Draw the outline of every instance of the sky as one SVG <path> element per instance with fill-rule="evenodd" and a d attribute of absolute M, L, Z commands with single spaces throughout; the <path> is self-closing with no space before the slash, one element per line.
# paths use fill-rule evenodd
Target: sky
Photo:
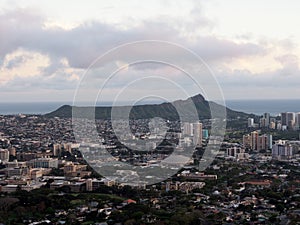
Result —
<path fill-rule="evenodd" d="M 118 97 L 123 101 L 135 96 L 137 100 L 151 94 L 172 100 L 183 97 L 185 92 L 191 95 L 200 93 L 209 98 L 215 87 L 220 89 L 225 99 L 299 99 L 300 89 L 299 49 L 300 39 L 300 2 L 296 0 L 283 1 L 279 0 L 250 1 L 226 0 L 192 0 L 182 1 L 176 0 L 144 1 L 130 0 L 126 1 L 116 0 L 63 1 L 53 0 L 0 0 L 0 102 L 72 101 L 85 78 L 89 76 L 89 81 L 85 85 L 85 96 L 82 100 L 93 100 L 97 97 L 105 101 L 111 101 Z M 130 66 L 133 60 L 143 60 L 148 52 L 159 59 L 172 59 L 175 67 L 188 58 L 162 46 L 154 48 L 147 41 L 141 48 L 124 51 L 115 52 L 112 58 L 100 65 L 93 66 L 96 59 L 121 45 L 146 40 L 156 40 L 181 46 L 198 55 L 202 60 L 207 68 L 199 73 L 196 61 L 185 62 L 195 73 L 195 80 L 207 82 L 201 78 L 209 73 L 217 82 L 210 92 L 196 86 L 180 69 L 161 63 L 141 63 Z M 122 68 L 107 82 L 108 76 L 117 68 Z"/>

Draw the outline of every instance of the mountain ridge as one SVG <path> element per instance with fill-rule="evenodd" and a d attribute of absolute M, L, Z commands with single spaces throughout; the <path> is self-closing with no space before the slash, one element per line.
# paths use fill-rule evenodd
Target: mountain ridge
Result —
<path fill-rule="evenodd" d="M 174 106 L 175 104 L 180 105 L 185 109 L 185 113 L 188 117 L 191 110 L 189 108 L 190 100 L 192 100 L 196 108 L 198 115 L 199 119 L 207 119 L 211 118 L 210 106 L 214 106 L 214 109 L 220 109 L 220 111 L 226 109 L 227 119 L 245 118 L 250 116 L 254 114 L 252 114 L 236 111 L 216 103 L 207 101 L 201 94 L 199 94 L 189 98 L 185 100 L 177 100 L 171 103 L 170 102 L 166 102 L 158 104 L 153 104 L 137 105 L 133 106 L 130 112 L 130 118 L 141 119 L 146 119 L 150 118 L 157 117 L 165 118 L 171 120 L 178 120 L 179 118 L 178 114 Z M 84 112 L 89 111 L 95 107 L 95 119 L 111 119 L 111 106 L 95 106 L 97 107 L 87 106 L 81 107 L 68 105 L 64 105 L 51 112 L 43 115 L 47 117 L 51 117 L 72 118 L 72 112 L 73 106 L 82 111 L 82 115 L 84 115 Z M 121 109 L 130 106 L 114 106 Z"/>

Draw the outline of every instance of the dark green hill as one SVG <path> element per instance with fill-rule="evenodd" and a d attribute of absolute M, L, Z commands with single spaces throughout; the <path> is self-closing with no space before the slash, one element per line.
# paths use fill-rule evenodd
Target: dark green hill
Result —
<path fill-rule="evenodd" d="M 178 114 L 175 108 L 172 103 L 165 103 L 160 104 L 142 105 L 133 106 L 130 113 L 130 118 L 140 119 L 144 119 L 156 117 L 159 117 L 171 120 L 178 120 L 179 118 Z M 209 119 L 211 116 L 210 112 L 209 102 L 205 100 L 201 94 L 191 97 L 192 102 L 193 101 L 198 113 L 199 119 Z M 72 106 L 68 105 L 64 105 L 56 110 L 45 115 L 45 116 L 49 117 L 72 118 Z M 111 107 L 102 107 L 96 106 L 95 111 L 96 119 L 111 119 Z M 251 115 L 241 112 L 237 112 L 226 107 L 227 119 L 246 118 Z M 175 104 L 180 105 L 181 108 L 183 108 L 183 112 L 187 118 L 192 110 L 189 109 L 190 105 L 188 100 L 180 100 L 173 102 Z M 87 112 L 91 112 L 92 107 L 77 107 L 76 109 L 80 111 L 80 114 L 84 115 Z M 225 108 L 224 107 L 213 102 L 210 103 L 210 104 L 214 106 L 215 110 L 220 111 Z M 126 106 L 118 106 L 118 108 L 125 109 Z"/>

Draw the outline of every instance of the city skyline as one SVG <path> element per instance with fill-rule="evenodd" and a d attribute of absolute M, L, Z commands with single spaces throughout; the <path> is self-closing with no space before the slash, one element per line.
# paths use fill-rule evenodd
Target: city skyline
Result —
<path fill-rule="evenodd" d="M 101 0 L 79 1 L 0 0 L 0 224 L 89 224 L 93 225 L 144 224 L 163 225 L 226 224 L 298 224 L 300 220 L 300 88 L 300 58 L 299 1 L 292 0 L 287 3 L 282 1 L 194 0 L 165 0 L 141 1 Z"/>
<path fill-rule="evenodd" d="M 289 3 L 265 1 L 264 2 L 254 1 L 243 3 L 233 0 L 224 3 L 218 0 L 209 2 L 201 1 L 188 1 L 184 3 L 177 1 L 155 1 L 142 5 L 136 1 L 126 3 L 119 1 L 108 2 L 102 1 L 85 3 L 78 1 L 70 3 L 66 2 L 50 1 L 41 3 L 37 1 L 0 1 L 0 29 L 2 34 L 0 46 L 0 102 L 61 101 L 72 101 L 78 84 L 86 69 L 95 59 L 109 50 L 121 44 L 144 40 L 159 40 L 178 44 L 189 49 L 199 55 L 207 64 L 214 74 L 223 92 L 225 99 L 298 99 L 299 93 L 299 43 L 300 33 L 297 29 L 299 21 L 296 9 L 300 7 L 298 1 L 290 1 Z M 103 95 L 104 100 L 110 101 L 111 92 L 119 92 L 128 81 L 127 77 L 137 77 L 141 73 L 150 73 L 154 71 L 171 76 L 177 76 L 178 81 L 184 89 L 189 89 L 194 95 L 200 91 L 189 84 L 185 84 L 185 77 L 167 67 L 152 66 L 148 68 L 143 66 L 124 71 L 119 79 Z M 155 84 L 149 84 L 158 93 L 166 94 L 171 100 L 182 99 L 174 90 L 167 90 L 163 91 L 164 87 L 155 87 Z M 134 92 L 138 95 L 144 90 L 140 87 L 135 87 Z M 116 62 L 117 65 L 124 66 L 126 62 Z M 104 82 L 100 77 L 98 85 Z M 166 53 L 167 58 L 172 53 Z"/>

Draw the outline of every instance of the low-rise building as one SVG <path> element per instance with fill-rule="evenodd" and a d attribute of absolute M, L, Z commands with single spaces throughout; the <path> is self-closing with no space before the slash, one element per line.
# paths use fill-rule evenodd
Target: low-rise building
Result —
<path fill-rule="evenodd" d="M 31 160 L 30 160 L 28 164 L 33 166 L 33 168 L 58 168 L 58 159 L 50 158 L 39 158 Z"/>

